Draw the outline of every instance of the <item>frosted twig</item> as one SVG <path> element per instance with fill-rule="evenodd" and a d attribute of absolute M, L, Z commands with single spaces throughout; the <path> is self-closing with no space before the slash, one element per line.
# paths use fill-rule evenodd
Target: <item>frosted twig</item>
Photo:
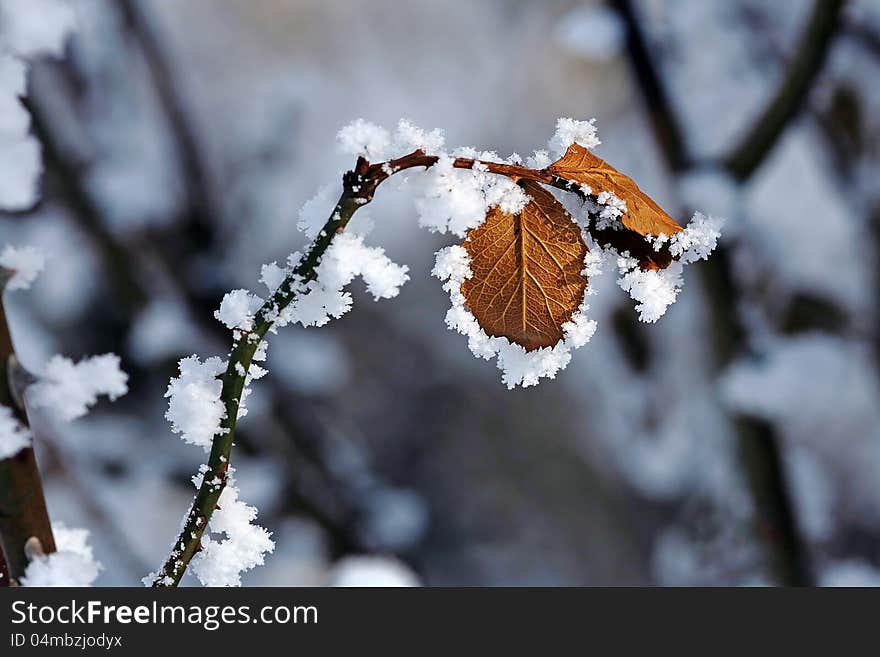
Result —
<path fill-rule="evenodd" d="M 296 299 L 303 286 L 316 279 L 318 265 L 336 235 L 344 230 L 357 210 L 371 202 L 378 186 L 391 175 L 407 169 L 419 167 L 429 168 L 438 162 L 438 157 L 417 150 L 399 158 L 372 164 L 362 157 L 358 158 L 355 168 L 343 175 L 343 191 L 328 219 L 303 258 L 286 276 L 274 293 L 255 313 L 249 331 L 237 331 L 223 378 L 220 398 L 225 411 L 219 430 L 213 437 L 208 463 L 201 484 L 170 555 L 158 572 L 152 576 L 152 585 L 158 587 L 176 586 L 200 547 L 201 539 L 226 485 L 232 447 L 247 374 L 259 346 L 284 309 Z M 484 171 L 505 176 L 514 181 L 531 180 L 582 195 L 580 188 L 544 169 L 538 170 L 516 165 L 458 157 L 453 162 L 453 168 L 468 169 L 479 167 Z"/>
<path fill-rule="evenodd" d="M 258 347 L 266 334 L 274 324 L 279 312 L 288 306 L 294 299 L 300 286 L 315 279 L 317 266 L 336 234 L 343 231 L 358 208 L 370 202 L 380 180 L 368 180 L 365 175 L 369 166 L 366 160 L 359 159 L 355 169 L 345 174 L 343 181 L 343 191 L 330 217 L 302 260 L 285 278 L 274 293 L 255 314 L 252 331 L 237 333 L 238 337 L 234 342 L 226 370 L 222 377 L 221 400 L 225 409 L 219 432 L 214 436 L 206 470 L 197 494 L 185 521 L 184 526 L 166 562 L 153 578 L 153 587 L 176 586 L 200 547 L 201 539 L 226 484 L 231 450 L 246 377 Z"/>

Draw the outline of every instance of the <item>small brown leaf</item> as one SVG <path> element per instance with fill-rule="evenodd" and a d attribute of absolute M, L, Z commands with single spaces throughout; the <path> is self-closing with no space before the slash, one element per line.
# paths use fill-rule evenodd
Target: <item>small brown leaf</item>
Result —
<path fill-rule="evenodd" d="M 682 227 L 646 194 L 642 192 L 632 179 L 618 171 L 606 162 L 578 144 L 572 144 L 562 158 L 550 165 L 547 169 L 553 174 L 564 179 L 589 186 L 595 196 L 602 192 L 611 192 L 626 203 L 628 211 L 620 218 L 624 227 L 640 236 L 664 234 L 670 236 L 681 231 Z M 610 244 L 620 251 L 628 250 L 642 261 L 644 267 L 667 267 L 672 258 L 668 254 L 653 252 L 650 247 L 646 249 L 644 240 L 639 240 L 620 231 L 602 230 L 593 235 L 603 244 Z"/>
<path fill-rule="evenodd" d="M 584 258 L 588 250 L 578 226 L 560 203 L 541 184 L 524 180 L 520 184 L 531 199 L 519 215 L 506 214 L 497 207 L 490 210 L 483 224 L 469 232 L 463 246 L 470 254 L 472 278 L 465 280 L 461 289 L 468 307 L 488 336 L 505 337 L 531 351 L 542 347 L 555 345 L 563 336 L 562 325 L 568 321 L 582 302 L 587 282 L 582 274 Z"/>

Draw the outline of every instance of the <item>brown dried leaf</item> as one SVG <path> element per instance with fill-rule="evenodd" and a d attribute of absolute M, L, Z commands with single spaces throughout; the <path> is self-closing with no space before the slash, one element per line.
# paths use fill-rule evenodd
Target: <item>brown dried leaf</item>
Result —
<path fill-rule="evenodd" d="M 633 180 L 615 169 L 606 162 L 578 144 L 572 144 L 562 158 L 550 165 L 548 169 L 552 174 L 565 179 L 589 186 L 596 195 L 604 191 L 613 193 L 627 204 L 627 211 L 620 220 L 625 227 L 641 236 L 650 235 L 656 236 L 661 233 L 670 236 L 682 230 L 681 226 L 646 194 L 640 190 Z M 613 236 L 608 235 L 608 240 L 615 246 Z"/>
<path fill-rule="evenodd" d="M 536 182 L 524 181 L 520 185 L 532 199 L 518 215 L 506 214 L 496 207 L 490 210 L 483 224 L 469 232 L 463 246 L 470 254 L 472 278 L 465 280 L 461 289 L 469 309 L 489 336 L 505 337 L 531 351 L 542 347 L 555 345 L 563 336 L 562 325 L 569 320 L 582 302 L 587 282 L 582 274 L 584 258 L 588 250 L 579 228 L 562 205 L 544 188 Z"/>

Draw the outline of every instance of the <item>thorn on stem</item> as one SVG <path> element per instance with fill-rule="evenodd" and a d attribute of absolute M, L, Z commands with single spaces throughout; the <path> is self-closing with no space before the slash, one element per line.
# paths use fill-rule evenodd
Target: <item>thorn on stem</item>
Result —
<path fill-rule="evenodd" d="M 25 543 L 24 548 L 25 555 L 28 561 L 32 561 L 37 557 L 46 556 L 40 539 L 35 536 L 31 536 Z"/>

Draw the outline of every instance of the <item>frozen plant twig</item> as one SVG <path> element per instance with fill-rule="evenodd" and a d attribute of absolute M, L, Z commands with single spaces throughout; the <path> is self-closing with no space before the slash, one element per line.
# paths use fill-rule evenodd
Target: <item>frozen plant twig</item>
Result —
<path fill-rule="evenodd" d="M 230 455 L 246 377 L 260 343 L 278 318 L 278 314 L 292 302 L 299 290 L 299 286 L 315 280 L 317 267 L 336 233 L 343 231 L 354 214 L 361 205 L 370 202 L 378 181 L 369 189 L 365 178 L 367 162 L 362 159 L 354 170 L 344 176 L 344 188 L 331 216 L 303 259 L 283 280 L 273 295 L 258 310 L 253 320 L 253 328 L 248 332 L 237 332 L 225 372 L 222 376 L 220 399 L 225 411 L 220 423 L 220 430 L 213 437 L 208 463 L 197 494 L 170 556 L 160 570 L 151 577 L 153 586 L 176 586 L 199 548 L 202 536 L 227 482 Z"/>
<path fill-rule="evenodd" d="M 303 287 L 317 278 L 317 268 L 336 234 L 342 232 L 358 209 L 371 201 L 378 185 L 389 175 L 381 165 L 370 166 L 365 158 L 360 158 L 355 168 L 343 176 L 343 190 L 331 215 L 300 262 L 286 275 L 274 293 L 255 313 L 249 331 L 236 331 L 232 349 L 222 380 L 220 399 L 224 410 L 219 430 L 213 437 L 207 467 L 202 475 L 198 492 L 169 558 L 158 572 L 152 575 L 152 586 L 176 586 L 199 548 L 201 539 L 227 483 L 230 454 L 246 380 L 258 348 L 266 335 Z"/>
<path fill-rule="evenodd" d="M 300 225 L 314 240 L 303 258 L 296 253 L 286 271 L 273 265 L 264 268 L 263 279 L 273 292 L 266 302 L 242 289 L 227 294 L 214 316 L 233 330 L 233 346 L 226 364 L 216 357 L 201 363 L 196 356 L 181 362 L 181 376 L 171 382 L 168 420 L 186 441 L 211 448 L 207 463 L 199 473 L 199 489 L 166 562 L 144 581 L 158 587 L 176 586 L 201 547 L 202 538 L 229 480 L 231 450 L 238 418 L 243 414 L 249 380 L 266 373 L 253 362 L 262 358 L 267 333 L 291 321 L 318 326 L 346 311 L 351 301 L 341 294 L 325 297 L 318 293 L 339 289 L 360 272 L 375 298 L 394 296 L 407 277 L 405 269 L 388 262 L 380 252 L 364 248 L 359 236 L 340 236 L 357 210 L 371 202 L 379 185 L 394 174 L 414 168 L 440 167 L 439 193 L 456 183 L 441 178 L 456 170 L 470 170 L 479 184 L 465 190 L 465 210 L 451 219 L 422 212 L 424 222 L 436 230 L 450 229 L 460 234 L 489 219 L 486 210 L 494 207 L 505 216 L 522 213 L 533 199 L 522 190 L 540 196 L 565 231 L 573 230 L 573 217 L 536 182 L 578 195 L 590 220 L 602 215 L 606 222 L 589 221 L 586 227 L 597 243 L 612 249 L 638 249 L 634 266 L 659 270 L 680 259 L 685 262 L 707 255 L 710 247 L 688 252 L 694 234 L 686 232 L 638 190 L 634 182 L 585 150 L 598 143 L 592 123 L 561 118 L 550 147 L 564 156 L 552 165 L 546 152 L 535 152 L 536 167 L 523 166 L 517 158 L 501 162 L 493 153 L 431 154 L 424 149 L 439 150 L 443 136 L 424 133 L 403 120 L 398 128 L 405 142 L 426 144 L 401 157 L 371 164 L 364 155 L 381 157 L 388 136 L 382 129 L 359 121 L 340 132 L 341 140 L 363 144 L 354 169 L 343 175 L 341 195 L 323 226 L 305 216 Z M 536 352 L 541 371 L 527 371 L 537 361 L 519 362 L 517 354 L 497 352 L 516 373 L 506 372 L 508 385 L 533 385 L 539 376 L 552 376 L 561 366 L 546 349 Z M 613 186 L 633 202 L 632 212 L 612 193 L 590 188 L 589 181 Z M 576 326 L 573 339 L 577 347 L 590 337 L 592 326 Z M 478 355 L 486 357 L 503 338 L 487 338 Z M 590 270 L 585 261 L 574 263 L 576 276 L 586 276 Z M 498 176 L 508 184 L 494 187 L 483 179 Z M 650 235 L 647 226 L 662 225 L 670 230 Z M 611 207 L 603 196 L 614 198 L 618 204 Z M 357 265 L 345 258 L 365 260 Z M 608 206 L 615 212 L 604 218 Z M 532 215 L 546 211 L 533 208 Z M 550 357 L 551 365 L 540 363 Z"/>

